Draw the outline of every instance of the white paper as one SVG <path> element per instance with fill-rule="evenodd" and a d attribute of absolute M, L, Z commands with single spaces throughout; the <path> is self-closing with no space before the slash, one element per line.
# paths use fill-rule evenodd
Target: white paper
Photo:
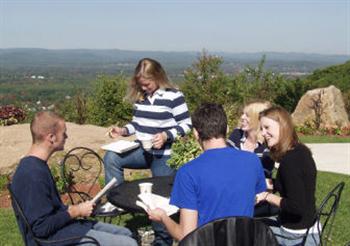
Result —
<path fill-rule="evenodd" d="M 115 177 L 113 177 L 111 181 L 99 192 L 96 195 L 92 200 L 93 203 L 95 203 L 100 199 L 101 199 L 102 196 L 105 195 L 108 190 L 114 186 L 114 185 L 117 181 Z"/>
<path fill-rule="evenodd" d="M 164 210 L 168 216 L 169 216 L 177 212 L 179 208 L 173 205 L 169 204 L 170 199 L 162 196 L 151 193 L 145 193 L 137 195 L 141 201 L 136 201 L 136 205 L 142 207 L 146 212 L 148 208 L 151 209 L 160 208 Z"/>
<path fill-rule="evenodd" d="M 123 140 L 119 140 L 115 142 L 114 142 L 101 146 L 102 149 L 112 151 L 118 153 L 123 153 L 130 150 L 138 147 L 139 145 L 139 143 L 138 142 Z"/>

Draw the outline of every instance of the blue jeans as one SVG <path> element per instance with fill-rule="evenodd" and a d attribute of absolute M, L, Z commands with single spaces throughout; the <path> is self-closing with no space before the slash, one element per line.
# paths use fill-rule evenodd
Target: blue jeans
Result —
<path fill-rule="evenodd" d="M 97 222 L 93 227 L 93 228 L 88 231 L 86 235 L 95 238 L 99 243 L 102 246 L 116 245 L 121 246 L 137 246 L 137 244 L 136 240 L 132 238 L 132 234 L 130 230 L 124 227 L 121 227 L 101 222 Z M 81 242 L 83 242 L 87 240 L 88 239 L 82 239 Z M 93 244 L 83 244 L 86 245 L 95 245 Z"/>
<path fill-rule="evenodd" d="M 171 168 L 167 165 L 167 161 L 171 156 L 161 156 L 153 155 L 145 151 L 140 147 L 136 149 L 122 154 L 118 154 L 114 152 L 107 151 L 104 157 L 105 179 L 106 184 L 114 177 L 116 177 L 118 185 L 124 182 L 124 168 L 135 169 L 143 169 L 150 168 L 153 176 L 166 176 L 175 174 L 175 170 Z M 165 246 L 172 245 L 173 239 L 168 233 L 163 225 L 159 223 L 152 222 L 152 227 L 154 231 L 155 238 L 153 244 L 157 246 Z"/>
<path fill-rule="evenodd" d="M 175 171 L 171 168 L 166 163 L 170 156 L 161 156 L 153 155 L 145 151 L 140 147 L 136 149 L 122 154 L 118 154 L 114 152 L 107 151 L 104 157 L 105 181 L 106 185 L 114 176 L 117 180 L 117 184 L 120 184 L 124 182 L 124 168 L 135 169 L 145 169 L 150 168 L 153 176 L 166 176 L 175 174 Z"/>
<path fill-rule="evenodd" d="M 276 236 L 277 242 L 278 240 L 279 245 L 284 246 L 296 246 L 301 245 L 303 238 L 301 237 L 305 234 L 292 233 L 282 228 L 278 221 L 276 217 L 271 217 L 269 218 L 264 220 L 265 223 L 269 225 L 272 231 Z M 319 245 L 320 240 L 319 239 L 319 234 L 317 233 L 311 233 L 309 232 L 304 245 L 307 246 L 315 246 Z M 276 235 L 281 235 L 289 238 L 283 238 Z"/>

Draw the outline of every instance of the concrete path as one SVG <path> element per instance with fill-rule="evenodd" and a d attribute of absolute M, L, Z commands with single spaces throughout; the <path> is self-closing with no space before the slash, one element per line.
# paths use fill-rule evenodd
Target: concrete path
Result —
<path fill-rule="evenodd" d="M 326 143 L 322 144 L 306 144 L 312 151 L 315 162 L 316 162 L 317 170 L 324 171 L 332 172 L 350 175 L 350 143 Z"/>

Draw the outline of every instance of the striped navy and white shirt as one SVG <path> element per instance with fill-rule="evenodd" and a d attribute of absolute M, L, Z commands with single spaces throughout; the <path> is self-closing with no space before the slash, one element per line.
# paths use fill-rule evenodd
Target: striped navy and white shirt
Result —
<path fill-rule="evenodd" d="M 168 140 L 160 150 L 152 149 L 151 152 L 155 155 L 171 155 L 171 144 L 178 135 L 183 136 L 191 130 L 192 124 L 187 105 L 185 101 L 183 93 L 175 89 L 159 89 L 154 92 L 152 96 L 145 97 L 145 100 L 141 101 L 137 101 L 134 105 L 133 118 L 131 122 L 125 126 L 129 135 L 136 134 L 136 138 L 140 139 L 165 131 L 168 137 Z"/>

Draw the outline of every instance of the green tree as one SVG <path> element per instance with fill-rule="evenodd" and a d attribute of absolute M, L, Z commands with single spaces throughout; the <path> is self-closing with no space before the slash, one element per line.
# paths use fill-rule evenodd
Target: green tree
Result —
<path fill-rule="evenodd" d="M 120 75 L 111 77 L 103 75 L 98 77 L 95 83 L 93 92 L 88 102 L 89 108 L 89 112 L 88 119 L 90 123 L 102 126 L 107 126 L 113 124 L 123 124 L 130 120 L 132 115 L 132 109 L 131 104 L 125 101 L 124 98 L 126 94 L 127 86 L 127 82 L 124 76 Z"/>
<path fill-rule="evenodd" d="M 78 89 L 75 95 L 70 99 L 66 99 L 62 102 L 57 105 L 57 110 L 60 115 L 64 116 L 64 117 L 67 121 L 72 122 L 79 124 L 83 124 L 86 123 L 88 116 L 88 108 L 87 104 L 88 98 L 87 94 L 81 89 Z"/>
<path fill-rule="evenodd" d="M 220 66 L 223 62 L 223 59 L 221 57 L 210 55 L 204 50 L 197 61 L 189 68 L 185 71 L 184 76 L 185 79 L 181 87 L 186 97 L 186 101 L 191 111 L 199 105 L 204 102 L 214 102 L 223 104 L 226 102 L 229 91 L 227 86 L 229 81 L 227 76 L 224 73 Z"/>

